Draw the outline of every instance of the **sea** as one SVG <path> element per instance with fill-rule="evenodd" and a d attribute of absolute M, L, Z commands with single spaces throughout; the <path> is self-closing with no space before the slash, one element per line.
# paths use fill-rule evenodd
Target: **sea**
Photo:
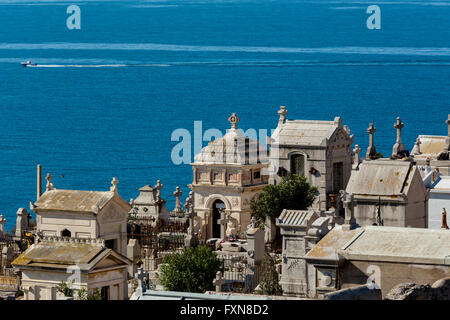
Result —
<path fill-rule="evenodd" d="M 333 120 L 337 115 L 347 124 L 364 154 L 368 144 L 367 126 L 373 122 L 376 128 L 375 143 L 378 151 L 389 157 L 396 138 L 395 119 L 400 116 L 404 124 L 401 140 L 410 151 L 418 134 L 447 135 L 446 119 L 450 111 L 450 0 L 426 1 L 276 0 L 44 1 L 5 0 L 0 2 L 0 212 L 6 217 L 8 230 L 15 226 L 15 213 L 19 207 L 29 208 L 29 203 L 36 200 L 36 165 L 41 163 L 44 175 L 51 173 L 56 189 L 109 190 L 112 177 L 117 177 L 119 193 L 127 201 L 138 196 L 140 187 L 161 180 L 164 186 L 162 193 L 169 210 L 174 207 L 174 188 L 180 185 L 185 201 L 192 179 L 191 162 L 195 149 L 184 154 L 189 161 L 174 161 L 173 150 L 179 142 L 173 132 L 189 133 L 194 146 L 194 122 L 201 123 L 202 133 L 213 127 L 224 132 L 230 125 L 227 119 L 233 111 L 240 117 L 239 128 L 271 131 L 277 126 L 279 106 L 287 106 L 289 119 Z M 375 11 L 367 11 L 372 4 L 379 8 L 380 29 L 368 29 L 368 22 Z M 27 60 L 37 63 L 35 67 L 23 68 L 20 63 Z M 78 12 L 68 10 L 72 4 L 79 8 L 79 20 L 73 20 Z M 74 28 L 74 21 L 79 21 L 79 29 Z"/>

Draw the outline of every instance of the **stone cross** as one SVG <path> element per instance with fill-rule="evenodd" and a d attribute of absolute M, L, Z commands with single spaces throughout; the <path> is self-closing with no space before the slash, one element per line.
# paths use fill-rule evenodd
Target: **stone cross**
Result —
<path fill-rule="evenodd" d="M 45 178 L 47 181 L 46 187 L 46 191 L 52 190 L 54 189 L 54 185 L 51 181 L 53 178 L 50 173 L 47 173 L 46 177 Z"/>
<path fill-rule="evenodd" d="M 399 152 L 400 152 L 406 149 L 405 148 L 401 140 L 401 130 L 404 126 L 404 124 L 401 120 L 400 117 L 397 117 L 397 120 L 393 127 L 397 129 L 397 135 L 396 142 L 393 147 L 393 151 L 392 154 L 393 156 L 397 156 Z"/>
<path fill-rule="evenodd" d="M 3 215 L 0 215 L 0 235 L 4 233 L 4 225 L 6 222 L 6 220 Z"/>
<path fill-rule="evenodd" d="M 228 222 L 229 221 L 231 220 L 229 216 L 226 214 L 224 209 L 219 209 L 221 218 L 219 219 L 218 219 L 217 223 L 221 225 L 220 228 L 220 234 L 222 239 L 224 239 L 226 234 L 226 226 Z"/>
<path fill-rule="evenodd" d="M 415 143 L 414 154 L 417 155 L 421 154 L 420 148 L 420 144 L 422 144 L 420 140 L 420 138 L 417 138 Z"/>
<path fill-rule="evenodd" d="M 345 209 L 345 222 L 343 226 L 344 229 L 349 230 L 356 224 L 356 221 L 354 215 L 354 208 L 356 207 L 356 203 L 355 203 L 353 194 L 344 191 L 342 192 L 343 198 L 343 205 Z"/>
<path fill-rule="evenodd" d="M 177 215 L 181 215 L 183 211 L 183 209 L 181 207 L 180 197 L 182 196 L 182 192 L 179 187 L 180 186 L 177 186 L 175 192 L 173 192 L 173 194 L 176 198 L 175 210 L 174 208 L 174 210 Z"/>
<path fill-rule="evenodd" d="M 442 213 L 442 223 L 441 228 L 444 229 L 449 229 L 448 225 L 447 224 L 447 215 L 446 210 L 447 209 L 443 208 Z"/>
<path fill-rule="evenodd" d="M 353 170 L 357 170 L 359 169 L 360 159 L 360 155 L 361 149 L 357 143 L 353 151 L 355 155 L 354 159 L 354 163 L 352 167 Z"/>
<path fill-rule="evenodd" d="M 226 283 L 226 280 L 223 278 L 222 273 L 221 271 L 217 271 L 215 279 L 213 281 L 214 286 L 215 284 L 215 289 L 216 293 L 221 292 L 222 288 L 222 285 Z"/>
<path fill-rule="evenodd" d="M 189 196 L 186 200 L 184 207 L 186 208 L 186 213 L 189 219 L 189 225 L 188 234 L 185 239 L 185 247 L 194 247 L 198 245 L 199 241 L 197 236 L 194 232 L 194 218 L 196 217 L 196 213 L 194 209 L 194 195 L 193 191 L 189 191 Z"/>
<path fill-rule="evenodd" d="M 367 149 L 366 156 L 367 159 L 369 159 L 374 156 L 375 156 L 376 152 L 376 148 L 374 144 L 374 133 L 376 132 L 376 128 L 375 128 L 373 123 L 370 123 L 368 128 L 367 131 L 369 134 L 369 145 Z"/>
<path fill-rule="evenodd" d="M 237 129 L 237 124 L 240 120 L 240 118 L 236 116 L 236 113 L 232 113 L 230 117 L 229 116 L 228 120 L 231 124 L 231 129 Z"/>
<path fill-rule="evenodd" d="M 285 123 L 286 119 L 286 116 L 288 112 L 285 106 L 280 106 L 280 111 L 279 109 L 278 113 L 280 117 L 279 120 L 279 124 L 281 124 Z"/>
<path fill-rule="evenodd" d="M 139 295 L 143 295 L 141 294 L 146 291 L 144 280 L 146 278 L 146 274 L 143 269 L 141 267 L 137 269 L 137 273 L 135 275 L 136 280 L 137 278 L 138 284 L 138 285 L 136 289 L 136 293 Z"/>
<path fill-rule="evenodd" d="M 117 185 L 119 182 L 116 177 L 113 177 L 112 181 L 111 182 L 112 186 L 110 187 L 110 191 L 113 192 L 117 193 L 118 191 Z"/>
<path fill-rule="evenodd" d="M 157 201 L 161 201 L 161 190 L 163 187 L 163 185 L 160 180 L 157 180 L 157 184 L 154 187 L 154 188 L 156 191 L 156 195 Z"/>

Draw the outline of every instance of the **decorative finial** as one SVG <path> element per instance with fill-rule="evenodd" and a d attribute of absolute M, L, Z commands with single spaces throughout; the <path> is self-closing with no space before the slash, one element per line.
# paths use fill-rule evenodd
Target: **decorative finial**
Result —
<path fill-rule="evenodd" d="M 114 192 L 118 192 L 117 184 L 120 182 L 115 178 L 117 177 L 113 177 L 112 181 L 111 182 L 112 186 L 110 187 L 110 191 Z"/>
<path fill-rule="evenodd" d="M 278 112 L 279 116 L 280 116 L 279 121 L 280 124 L 285 123 L 286 119 L 286 116 L 288 112 L 285 106 L 280 106 L 280 108 Z"/>
<path fill-rule="evenodd" d="M 396 142 L 393 147 L 393 149 L 392 156 L 395 157 L 402 151 L 406 150 L 405 149 L 404 145 L 402 144 L 401 137 L 401 130 L 404 126 L 404 123 L 402 122 L 400 117 L 397 117 L 396 122 L 394 125 L 394 128 L 397 129 L 397 135 Z"/>
<path fill-rule="evenodd" d="M 351 130 L 349 129 L 348 125 L 344 125 L 344 130 L 349 136 L 351 134 Z"/>
<path fill-rule="evenodd" d="M 161 201 L 162 200 L 161 195 L 161 190 L 163 187 L 163 185 L 160 180 L 157 180 L 157 182 L 155 186 L 154 187 L 155 191 L 156 189 L 156 195 L 157 201 Z"/>
<path fill-rule="evenodd" d="M 367 131 L 369 134 L 369 145 L 367 149 L 366 155 L 366 159 L 370 159 L 374 157 L 376 154 L 376 148 L 374 144 L 374 133 L 376 132 L 376 128 L 375 128 L 373 123 L 370 123 L 368 129 L 367 127 Z"/>
<path fill-rule="evenodd" d="M 176 198 L 176 202 L 174 212 L 178 215 L 182 214 L 183 211 L 181 207 L 180 197 L 182 196 L 182 192 L 179 187 L 180 186 L 177 186 L 175 192 L 173 192 L 173 194 Z"/>
<path fill-rule="evenodd" d="M 354 160 L 353 167 L 352 165 L 353 170 L 357 170 L 359 169 L 360 159 L 360 155 L 361 149 L 358 144 L 356 144 L 354 150 L 353 149 L 354 155 Z"/>
<path fill-rule="evenodd" d="M 46 187 L 46 191 L 49 191 L 54 189 L 54 185 L 51 181 L 53 178 L 50 173 L 47 173 L 46 177 L 45 178 L 47 181 Z"/>
<path fill-rule="evenodd" d="M 238 118 L 236 114 L 237 113 L 232 113 L 230 117 L 229 116 L 228 120 L 231 124 L 231 129 L 237 129 L 237 124 L 240 120 L 239 116 Z"/>

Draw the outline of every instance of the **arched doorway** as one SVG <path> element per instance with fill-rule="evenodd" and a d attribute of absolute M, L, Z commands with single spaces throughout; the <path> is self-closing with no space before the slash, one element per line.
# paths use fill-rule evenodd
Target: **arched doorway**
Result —
<path fill-rule="evenodd" d="M 219 238 L 221 237 L 220 230 L 220 226 L 218 222 L 221 217 L 221 212 L 225 210 L 226 207 L 224 202 L 220 200 L 215 200 L 212 205 L 212 237 L 215 238 Z"/>

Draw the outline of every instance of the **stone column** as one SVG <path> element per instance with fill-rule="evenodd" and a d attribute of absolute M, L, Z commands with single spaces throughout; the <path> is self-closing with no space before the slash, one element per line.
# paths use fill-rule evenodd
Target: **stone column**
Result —
<path fill-rule="evenodd" d="M 376 132 L 376 128 L 375 128 L 373 123 L 370 123 L 368 128 L 367 131 L 369 134 L 369 145 L 367 149 L 366 155 L 366 159 L 370 159 L 371 157 L 375 156 L 376 152 L 376 148 L 374 144 L 374 133 Z"/>
<path fill-rule="evenodd" d="M 404 124 L 401 120 L 400 117 L 397 117 L 397 120 L 393 127 L 397 129 L 397 135 L 396 142 L 393 147 L 392 157 L 393 156 L 397 156 L 401 151 L 405 150 L 405 148 L 401 140 L 401 130 L 404 126 Z"/>
<path fill-rule="evenodd" d="M 38 164 L 37 167 L 37 200 L 39 199 L 42 194 L 42 169 L 40 164 Z"/>

